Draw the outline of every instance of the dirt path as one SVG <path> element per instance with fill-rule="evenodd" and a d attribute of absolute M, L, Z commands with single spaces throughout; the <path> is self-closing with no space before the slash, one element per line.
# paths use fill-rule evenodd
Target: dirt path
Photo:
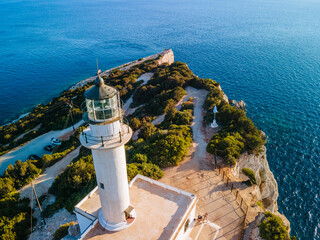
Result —
<path fill-rule="evenodd" d="M 195 194 L 199 199 L 197 206 L 196 215 L 201 214 L 208 213 L 208 220 L 220 227 L 218 234 L 217 229 L 207 224 L 196 224 L 190 236 L 190 239 L 197 240 L 211 240 L 215 238 L 216 232 L 218 239 L 239 239 L 239 225 L 244 215 L 238 204 L 235 200 L 229 189 L 225 186 L 217 172 L 213 170 L 212 163 L 212 157 L 206 151 L 206 147 L 208 140 L 208 136 L 211 136 L 219 130 L 203 126 L 203 112 L 202 108 L 206 95 L 207 91 L 188 87 L 186 99 L 192 96 L 195 100 L 194 105 L 194 122 L 192 126 L 194 143 L 190 150 L 189 154 L 182 164 L 176 167 L 168 168 L 164 170 L 164 176 L 160 181 L 173 186 L 177 187 Z"/>
<path fill-rule="evenodd" d="M 123 110 L 124 108 L 124 115 L 127 116 L 133 113 L 137 108 L 130 108 L 130 106 L 133 101 L 133 93 L 132 96 L 128 99 L 124 105 Z M 141 86 L 146 84 L 152 77 L 155 74 L 153 73 L 145 73 L 141 75 L 137 80 L 138 81 L 142 80 L 144 81 L 142 85 L 141 83 Z"/>
<path fill-rule="evenodd" d="M 63 159 L 56 163 L 52 166 L 46 169 L 44 173 L 34 180 L 33 181 L 34 186 L 36 190 L 38 196 L 40 196 L 43 194 L 48 192 L 48 190 L 57 176 L 67 167 L 74 158 L 78 156 L 80 148 L 79 146 L 78 148 L 73 151 L 65 156 Z M 21 197 L 30 197 L 31 195 L 32 187 L 31 189 L 31 184 L 29 184 L 25 186 L 19 191 Z"/>

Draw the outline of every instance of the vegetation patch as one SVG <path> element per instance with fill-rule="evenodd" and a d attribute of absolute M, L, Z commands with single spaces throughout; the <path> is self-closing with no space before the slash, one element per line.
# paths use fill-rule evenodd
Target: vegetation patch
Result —
<path fill-rule="evenodd" d="M 290 240 L 288 239 L 296 240 L 296 237 L 294 236 L 290 238 L 286 225 L 285 227 L 281 218 L 275 215 L 270 212 L 265 212 L 265 220 L 262 221 L 259 225 L 260 235 L 263 239 L 268 240 L 276 240 L 274 239 L 281 240 Z"/>
<path fill-rule="evenodd" d="M 250 185 L 254 185 L 257 184 L 256 178 L 254 173 L 251 169 L 247 168 L 243 168 L 242 171 L 242 173 L 248 177 L 249 179 Z"/>
<path fill-rule="evenodd" d="M 53 240 L 59 240 L 63 238 L 68 235 L 68 232 L 69 226 L 74 225 L 75 225 L 75 222 L 69 222 L 71 223 L 67 223 L 59 226 L 61 227 L 55 231 Z"/>
<path fill-rule="evenodd" d="M 27 239 L 30 233 L 31 217 L 30 212 L 31 214 L 31 209 L 29 206 L 29 199 L 20 199 L 18 192 L 12 192 L 1 197 L 0 204 L 0 239 L 11 240 L 20 239 L 18 240 L 23 240 Z M 36 219 L 32 217 L 32 221 L 35 226 L 36 223 Z"/>

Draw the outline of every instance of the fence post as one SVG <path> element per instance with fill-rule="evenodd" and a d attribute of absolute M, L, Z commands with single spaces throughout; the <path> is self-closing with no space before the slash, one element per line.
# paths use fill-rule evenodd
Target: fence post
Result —
<path fill-rule="evenodd" d="M 243 199 L 244 198 L 241 198 L 240 209 L 242 207 Z"/>
<path fill-rule="evenodd" d="M 225 172 L 223 170 L 223 178 L 222 178 L 224 181 Z"/>
<path fill-rule="evenodd" d="M 228 176 L 227 178 L 227 181 L 226 186 L 228 186 L 229 180 Z"/>
<path fill-rule="evenodd" d="M 220 173 L 220 166 L 218 167 L 219 169 L 219 175 Z"/>
<path fill-rule="evenodd" d="M 101 136 L 102 147 L 103 146 L 104 148 L 103 136 Z"/>
<path fill-rule="evenodd" d="M 236 194 L 236 199 L 237 201 L 237 197 L 239 192 L 237 189 Z"/>
<path fill-rule="evenodd" d="M 121 133 L 119 130 L 120 142 L 122 142 L 122 138 Z"/>

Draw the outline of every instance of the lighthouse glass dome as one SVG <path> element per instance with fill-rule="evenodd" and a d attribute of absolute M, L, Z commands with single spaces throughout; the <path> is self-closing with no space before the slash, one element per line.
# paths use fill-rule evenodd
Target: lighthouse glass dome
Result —
<path fill-rule="evenodd" d="M 118 99 L 116 94 L 112 98 L 100 100 L 96 100 L 86 99 L 86 103 L 88 115 L 89 120 L 98 122 L 102 122 L 108 119 L 111 119 L 119 116 Z"/>
<path fill-rule="evenodd" d="M 105 85 L 104 80 L 98 75 L 95 81 L 95 85 L 89 89 L 85 93 L 86 103 L 88 119 L 93 122 L 101 122 L 118 117 L 120 117 L 121 110 L 120 107 L 120 102 L 119 93 L 116 89 L 109 86 Z"/>

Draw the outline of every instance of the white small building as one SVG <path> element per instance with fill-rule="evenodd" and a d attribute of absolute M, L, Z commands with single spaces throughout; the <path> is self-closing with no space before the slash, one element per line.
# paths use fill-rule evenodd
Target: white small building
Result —
<path fill-rule="evenodd" d="M 129 141 L 132 135 L 132 130 L 123 120 L 119 94 L 117 90 L 105 85 L 103 79 L 98 75 L 94 86 L 85 92 L 87 112 L 84 116 L 84 120 L 89 123 L 89 127 L 84 130 L 80 137 L 82 145 L 91 149 L 93 158 L 98 186 L 77 204 L 74 211 L 77 217 L 81 233 L 80 239 L 110 239 L 115 240 L 120 239 L 141 240 L 164 239 L 162 240 L 185 239 L 189 236 L 194 224 L 195 212 L 197 197 L 192 194 L 143 176 L 137 175 L 128 185 L 125 151 L 124 145 Z"/>

